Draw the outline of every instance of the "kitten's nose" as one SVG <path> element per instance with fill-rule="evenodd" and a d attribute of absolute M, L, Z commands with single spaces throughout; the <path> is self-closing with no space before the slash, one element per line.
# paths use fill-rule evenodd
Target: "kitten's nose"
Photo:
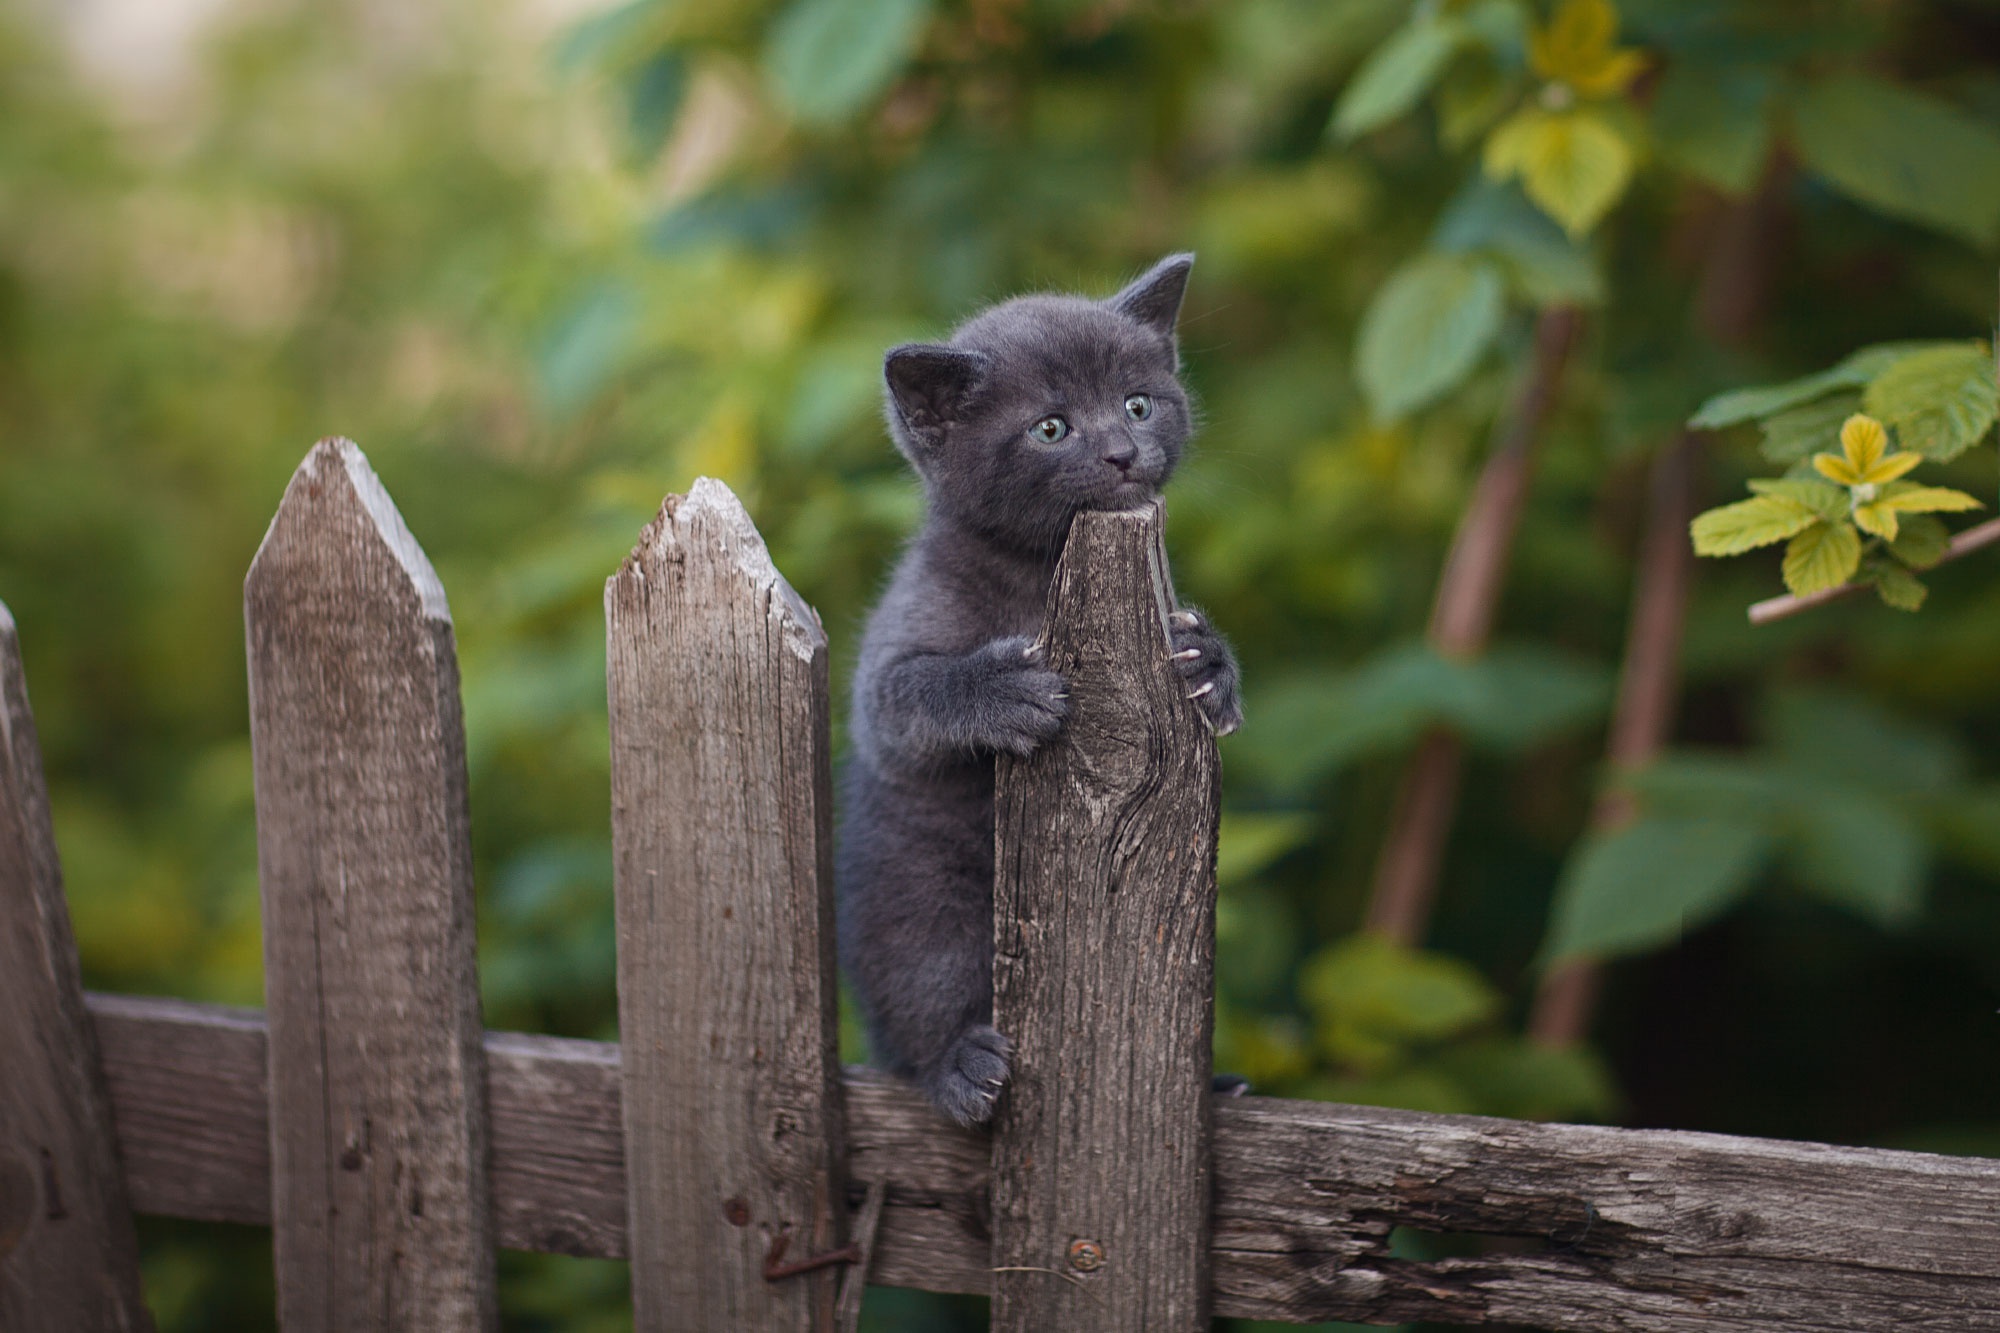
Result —
<path fill-rule="evenodd" d="M 1101 457 L 1105 462 L 1114 466 L 1122 472 L 1129 472 L 1136 457 L 1136 446 L 1129 440 L 1120 440 L 1105 445 Z"/>

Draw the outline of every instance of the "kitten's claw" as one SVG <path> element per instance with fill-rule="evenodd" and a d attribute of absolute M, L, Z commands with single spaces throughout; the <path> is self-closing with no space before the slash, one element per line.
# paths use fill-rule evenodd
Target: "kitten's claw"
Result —
<path fill-rule="evenodd" d="M 1194 610 L 1179 610 L 1173 613 L 1172 649 L 1170 659 L 1189 687 L 1188 698 L 1196 703 L 1205 721 L 1218 736 L 1229 734 L 1239 728 L 1242 714 L 1238 693 L 1238 669 L 1227 642 Z"/>
<path fill-rule="evenodd" d="M 932 1070 L 920 1079 L 935 1106 L 949 1118 L 967 1127 L 990 1120 L 994 1105 L 1009 1076 L 1009 1044 L 1004 1036 L 989 1025 L 981 1024 L 964 1029 Z"/>

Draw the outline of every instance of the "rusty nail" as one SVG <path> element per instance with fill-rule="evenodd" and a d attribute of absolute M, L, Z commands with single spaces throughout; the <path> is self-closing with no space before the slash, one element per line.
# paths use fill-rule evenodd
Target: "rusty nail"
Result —
<path fill-rule="evenodd" d="M 750 1220 L 750 1210 L 746 1201 L 740 1195 L 727 1200 L 724 1206 L 725 1219 L 733 1226 L 740 1227 L 747 1225 Z"/>
<path fill-rule="evenodd" d="M 766 1281 L 775 1281 L 832 1265 L 859 1262 L 862 1257 L 860 1245 L 854 1244 L 789 1263 L 781 1262 L 789 1244 L 789 1231 L 781 1231 L 773 1238 L 764 1266 L 763 1275 Z"/>
<path fill-rule="evenodd" d="M 1070 1264 L 1074 1269 L 1083 1272 L 1092 1272 L 1102 1267 L 1105 1261 L 1105 1254 L 1103 1248 L 1098 1242 L 1088 1239 L 1077 1239 L 1069 1245 L 1068 1256 Z"/>

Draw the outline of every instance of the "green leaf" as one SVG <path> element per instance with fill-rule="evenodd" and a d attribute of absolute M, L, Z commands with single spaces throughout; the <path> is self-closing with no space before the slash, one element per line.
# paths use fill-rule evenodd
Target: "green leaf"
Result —
<path fill-rule="evenodd" d="M 1696 554 L 1704 556 L 1730 556 L 1785 540 L 1822 521 L 1814 509 L 1796 500 L 1781 495 L 1760 495 L 1706 512 L 1693 519 L 1690 530 Z"/>
<path fill-rule="evenodd" d="M 1616 832 L 1588 834 L 1565 870 L 1557 891 L 1543 956 L 1549 963 L 1575 956 L 1603 957 L 1649 949 L 1720 913 L 1750 885 L 1770 854 L 1771 836 L 1754 825 L 1723 818 L 1693 819 L 1645 817 Z"/>
<path fill-rule="evenodd" d="M 1501 181 L 1518 175 L 1529 198 L 1560 223 L 1573 238 L 1588 233 L 1625 192 L 1636 164 L 1634 150 L 1603 115 L 1582 108 L 1554 113 L 1530 104 L 1497 128 L 1487 141 L 1483 162 L 1488 175 Z"/>
<path fill-rule="evenodd" d="M 1452 199 L 1432 232 L 1431 249 L 1446 253 L 1484 252 L 1493 256 L 1507 269 L 1509 280 L 1522 295 L 1536 304 L 1572 303 L 1599 304 L 1604 298 L 1604 281 L 1594 254 L 1568 237 L 1548 215 L 1530 203 L 1515 185 L 1493 183 L 1482 176 L 1474 178 Z"/>
<path fill-rule="evenodd" d="M 1623 782 L 1641 797 L 1647 810 L 1661 816 L 1732 818 L 1750 823 L 1775 824 L 1787 809 L 1792 776 L 1765 763 L 1736 754 L 1677 751 L 1660 756 L 1640 771 L 1626 776 Z"/>
<path fill-rule="evenodd" d="M 1516 1119 L 1553 1120 L 1604 1119 L 1615 1112 L 1619 1100 L 1612 1076 L 1599 1057 L 1582 1046 L 1553 1047 L 1511 1034 L 1480 1037 L 1439 1050 L 1428 1062 L 1430 1067 L 1445 1073 L 1470 1094 L 1479 1113 Z"/>
<path fill-rule="evenodd" d="M 1943 345 L 1935 341 L 1910 341 L 1871 345 L 1858 350 L 1830 369 L 1783 383 L 1728 391 L 1705 402 L 1687 424 L 1698 429 L 1717 429 L 1764 417 L 1816 400 L 1838 389 L 1862 387 L 1902 358 L 1922 350 Z"/>
<path fill-rule="evenodd" d="M 1231 812 L 1222 816 L 1217 859 L 1217 881 L 1224 886 L 1231 886 L 1248 879 L 1309 840 L 1317 825 L 1314 815 L 1300 812 L 1270 813 Z"/>
<path fill-rule="evenodd" d="M 822 125 L 837 122 L 875 99 L 900 73 L 914 53 L 932 9 L 931 0 L 794 0 L 771 28 L 764 65 L 775 91 L 800 121 Z"/>
<path fill-rule="evenodd" d="M 1899 444 L 1938 461 L 1949 461 L 1980 441 L 2000 413 L 2000 388 L 1993 355 L 1985 343 L 1977 340 L 1934 347 L 1908 355 L 1881 373 L 1867 388 L 1863 399 L 1867 411 L 1895 429 Z"/>
<path fill-rule="evenodd" d="M 1905 567 L 1893 561 L 1882 561 L 1870 571 L 1870 577 L 1883 603 L 1894 609 L 1910 612 L 1919 611 L 1928 594 L 1927 586 Z"/>
<path fill-rule="evenodd" d="M 1727 194 L 1741 195 L 1750 189 L 1768 155 L 1772 135 L 1768 109 L 1775 83 L 1770 69 L 1743 65 L 1718 67 L 1708 61 L 1678 60 L 1670 62 L 1653 99 L 1652 130 L 1662 157 Z"/>
<path fill-rule="evenodd" d="M 1864 698 L 1842 691 L 1796 687 L 1771 693 L 1759 721 L 1762 732 L 1791 768 L 1823 778 L 1830 776 L 1894 793 L 1941 792 L 1962 780 L 1970 765 L 1963 747 L 1949 732 L 1891 712 Z"/>
<path fill-rule="evenodd" d="M 1605 667 L 1540 645 L 1517 643 L 1495 646 L 1479 658 L 1463 664 L 1464 687 L 1450 698 L 1446 721 L 1456 722 L 1471 741 L 1507 751 L 1524 748 L 1602 715 L 1611 701 L 1612 679 Z"/>
<path fill-rule="evenodd" d="M 1499 997 L 1469 964 L 1445 955 L 1407 948 L 1373 934 L 1362 932 L 1323 950 L 1305 963 L 1300 975 L 1301 994 L 1319 1022 L 1321 1041 L 1333 1059 L 1363 1068 L 1381 1066 L 1407 1047 L 1446 1038 L 1491 1019 L 1499 1009 Z"/>
<path fill-rule="evenodd" d="M 1847 517 L 1850 506 L 1850 494 L 1847 489 L 1818 476 L 1795 478 L 1753 480 L 1747 484 L 1754 493 L 1775 496 L 1805 507 L 1823 519 L 1838 521 Z"/>
<path fill-rule="evenodd" d="M 1915 915 L 1922 896 L 1928 859 L 1928 843 L 1921 830 L 1905 814 L 1885 801 L 1851 792 L 1822 791 L 1796 803 L 1792 815 L 1795 832 L 1786 849 L 1786 862 L 1800 883 L 1821 896 L 1886 926 L 1905 922 Z"/>
<path fill-rule="evenodd" d="M 1793 105 L 1793 123 L 1803 164 L 1864 206 L 1985 245 L 2000 231 L 2000 136 L 1946 103 L 1878 78 L 1852 73 L 1835 75 L 1806 85 Z"/>
<path fill-rule="evenodd" d="M 1786 550 L 1783 566 L 1783 577 L 1789 592 L 1801 596 L 1839 586 L 1849 580 L 1859 565 L 1861 546 L 1858 532 L 1846 521 L 1828 522 L 1817 521 L 1793 537 Z"/>
<path fill-rule="evenodd" d="M 1862 410 L 1860 394 L 1841 392 L 1767 417 L 1760 423 L 1764 436 L 1759 450 L 1770 462 L 1788 465 L 1809 457 L 1812 453 L 1839 450 L 1838 430 L 1848 417 Z"/>
<path fill-rule="evenodd" d="M 649 161 L 658 154 L 674 124 L 688 85 L 688 70 L 686 58 L 679 51 L 667 51 L 655 55 L 639 66 L 629 78 L 626 86 L 628 131 L 634 155 L 641 161 Z"/>
<path fill-rule="evenodd" d="M 1469 374 L 1498 332 L 1504 311 L 1503 282 L 1491 262 L 1461 256 L 1425 254 L 1395 272 L 1378 292 L 1360 323 L 1356 359 L 1356 376 L 1376 418 L 1393 421 L 1442 397 Z"/>
<path fill-rule="evenodd" d="M 1349 141 L 1406 114 L 1427 93 L 1468 34 L 1463 25 L 1446 17 L 1418 17 L 1395 32 L 1365 60 L 1343 94 L 1335 110 L 1331 130 L 1340 140 Z"/>
<path fill-rule="evenodd" d="M 1393 645 L 1341 676 L 1309 671 L 1279 682 L 1260 695 L 1257 726 L 1234 741 L 1236 755 L 1273 788 L 1292 789 L 1363 754 L 1382 752 L 1409 744 L 1428 727 L 1443 724 L 1460 730 L 1476 743 L 1505 750 L 1521 748 L 1601 715 L 1610 700 L 1611 674 L 1597 664 L 1537 645 L 1498 644 L 1480 658 L 1465 661 L 1445 659 L 1420 642 Z"/>
<path fill-rule="evenodd" d="M 1900 520 L 1898 535 L 1888 548 L 1895 558 L 1911 568 L 1918 570 L 1928 569 L 1938 563 L 1949 549 L 1950 531 L 1942 520 L 1927 514 L 1904 515 Z"/>
<path fill-rule="evenodd" d="M 1457 151 L 1466 147 L 1489 129 L 1519 95 L 1518 78 L 1502 71 L 1490 58 L 1475 58 L 1460 61 L 1437 89 L 1435 101 L 1440 139 L 1447 148 Z"/>

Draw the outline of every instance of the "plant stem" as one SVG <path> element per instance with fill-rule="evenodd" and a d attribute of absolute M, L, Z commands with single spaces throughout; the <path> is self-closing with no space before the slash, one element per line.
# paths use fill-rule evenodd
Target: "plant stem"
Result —
<path fill-rule="evenodd" d="M 1757 602 L 1748 609 L 1748 617 L 1752 624 L 1763 625 L 1841 599 L 1872 586 L 1864 582 L 1852 582 L 1803 596 L 1787 594 Z M 1945 553 L 1937 563 L 1947 563 L 2000 541 L 2000 519 L 1994 519 L 1965 530 L 1953 536 Z"/>
<path fill-rule="evenodd" d="M 1428 631 L 1431 647 L 1445 656 L 1471 658 L 1482 653 L 1490 636 L 1511 551 L 1519 527 L 1546 422 L 1557 399 L 1567 358 L 1583 320 L 1579 309 L 1560 304 L 1544 310 L 1537 323 L 1531 365 L 1521 390 L 1500 426 L 1497 444 L 1481 473 L 1442 571 Z M 1426 734 L 1405 776 L 1380 859 L 1365 927 L 1408 945 L 1419 941 L 1428 922 L 1444 848 L 1454 816 L 1463 765 L 1463 741 L 1441 727 Z"/>
<path fill-rule="evenodd" d="M 1678 685 L 1680 650 L 1694 559 L 1685 533 L 1694 508 L 1694 481 L 1700 450 L 1700 436 L 1685 430 L 1655 460 L 1650 480 L 1647 522 L 1638 553 L 1636 585 L 1618 693 L 1606 749 L 1607 766 L 1615 772 L 1641 769 L 1658 755 L 1670 731 Z M 1574 959 L 1550 970 L 1542 979 L 1528 1023 L 1529 1036 L 1543 1046 L 1571 1046 L 1586 1037 L 1601 977 L 1597 962 Z M 1593 832 L 1610 832 L 1630 822 L 1637 813 L 1630 793 L 1613 784 L 1599 796 L 1590 818 Z"/>

